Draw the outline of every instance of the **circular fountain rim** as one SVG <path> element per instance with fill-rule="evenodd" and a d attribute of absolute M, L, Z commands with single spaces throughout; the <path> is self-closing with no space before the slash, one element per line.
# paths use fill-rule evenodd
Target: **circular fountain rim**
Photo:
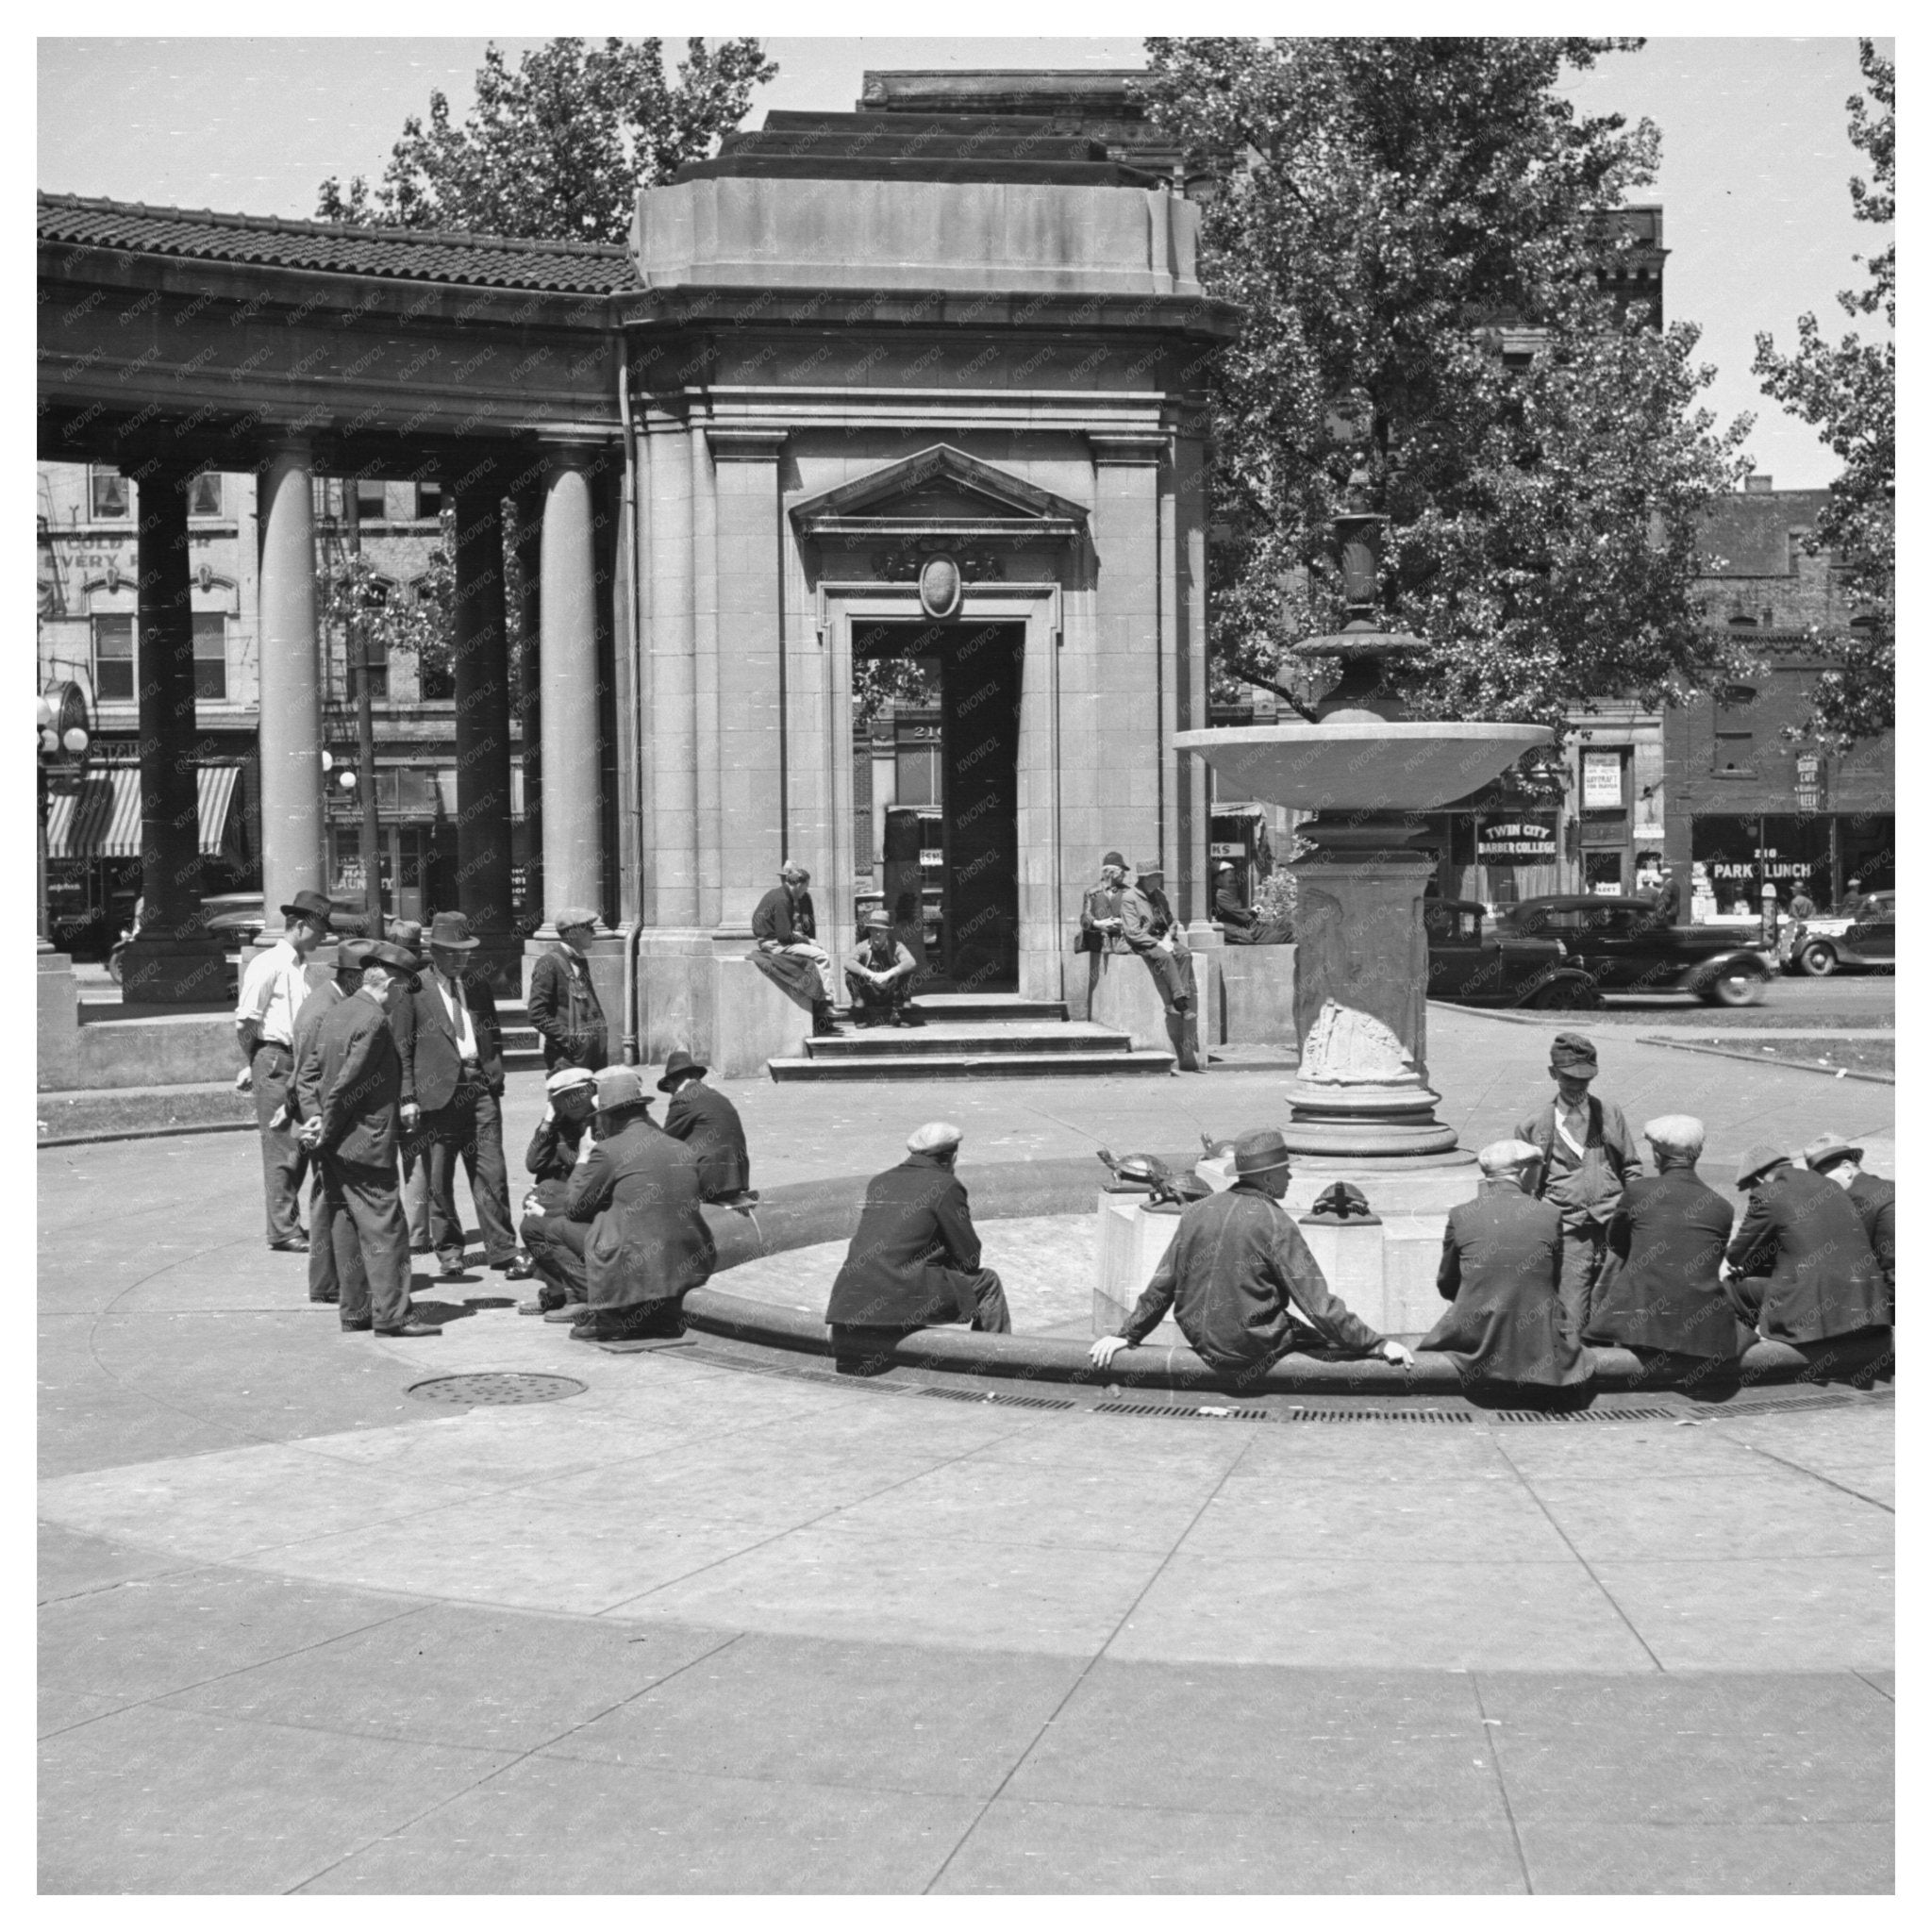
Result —
<path fill-rule="evenodd" d="M 1216 726 L 1176 731 L 1172 741 L 1182 749 L 1203 749 L 1216 745 L 1324 742 L 1337 743 L 1352 740 L 1370 741 L 1457 741 L 1483 739 L 1501 743 L 1518 742 L 1527 747 L 1553 740 L 1555 733 L 1546 725 L 1470 721 L 1386 721 L 1377 719 L 1288 723 L 1270 725 Z"/>

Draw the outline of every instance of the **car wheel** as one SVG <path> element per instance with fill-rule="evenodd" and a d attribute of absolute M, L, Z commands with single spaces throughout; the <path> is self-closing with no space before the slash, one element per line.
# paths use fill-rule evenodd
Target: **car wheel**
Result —
<path fill-rule="evenodd" d="M 1734 1008 L 1749 1007 L 1762 1003 L 1766 990 L 1766 975 L 1744 969 L 1734 969 L 1710 982 L 1705 995 L 1710 1004 Z"/>
<path fill-rule="evenodd" d="M 1548 1011 L 1564 1011 L 1582 1010 L 1591 1004 L 1587 989 L 1578 982 L 1568 980 L 1557 980 L 1540 989 L 1524 1004 L 1531 1009 Z"/>
<path fill-rule="evenodd" d="M 1806 945 L 1800 950 L 1794 962 L 1801 973 L 1809 976 L 1829 976 L 1838 967 L 1837 956 L 1831 946 L 1822 941 L 1816 941 Z"/>

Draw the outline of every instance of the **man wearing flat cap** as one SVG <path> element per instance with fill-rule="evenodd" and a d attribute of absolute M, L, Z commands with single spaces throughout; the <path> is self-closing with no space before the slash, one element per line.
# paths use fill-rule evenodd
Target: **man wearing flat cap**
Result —
<path fill-rule="evenodd" d="M 999 1275 L 982 1265 L 980 1242 L 972 1220 L 968 1192 L 955 1172 L 962 1132 L 951 1124 L 933 1121 L 908 1137 L 907 1159 L 869 1181 L 860 1219 L 828 1298 L 825 1313 L 835 1344 L 882 1341 L 931 1325 L 962 1322 L 982 1332 L 1010 1333 L 1010 1318 Z"/>
<path fill-rule="evenodd" d="M 1895 1234 L 1895 1183 L 1862 1171 L 1863 1148 L 1828 1132 L 1814 1139 L 1803 1151 L 1806 1166 L 1842 1187 L 1859 1212 L 1885 1283 L 1887 1323 L 1894 1319 Z"/>
<path fill-rule="evenodd" d="M 750 1185 L 748 1147 L 741 1120 L 732 1101 L 707 1083 L 708 1068 L 680 1048 L 670 1053 L 657 1089 L 671 1096 L 662 1132 L 688 1145 L 699 1158 L 701 1195 L 706 1202 L 722 1202 L 745 1194 Z"/>
<path fill-rule="evenodd" d="M 1139 883 L 1124 887 L 1120 896 L 1120 916 L 1124 942 L 1145 964 L 1162 1001 L 1166 1026 L 1179 1071 L 1201 1073 L 1196 1008 L 1196 991 L 1191 969 L 1191 958 L 1160 886 L 1160 861 L 1149 860 L 1139 866 Z"/>
<path fill-rule="evenodd" d="M 1580 1338 L 1588 1324 L 1591 1297 L 1606 1251 L 1607 1231 L 1627 1179 L 1641 1170 L 1630 1131 L 1618 1105 L 1589 1091 L 1598 1071 L 1595 1048 L 1586 1036 L 1566 1030 L 1553 1040 L 1549 1071 L 1557 1087 L 1553 1098 L 1517 1125 L 1514 1138 L 1535 1147 L 1541 1159 L 1530 1191 L 1558 1208 L 1563 1229 L 1561 1299 L 1574 1337 Z"/>
<path fill-rule="evenodd" d="M 290 1120 L 289 1098 L 294 1073 L 294 1025 L 309 991 L 307 965 L 330 930 L 332 903 L 319 891 L 302 891 L 279 908 L 285 924 L 281 937 L 250 960 L 242 975 L 235 1014 L 238 1041 L 256 1105 L 262 1149 L 268 1245 L 276 1251 L 306 1252 L 308 1244 L 300 1225 L 298 1197 L 308 1157 Z"/>
<path fill-rule="evenodd" d="M 708 1279 L 715 1261 L 715 1243 L 702 1214 L 698 1156 L 651 1122 L 640 1073 L 630 1066 L 610 1066 L 596 1075 L 595 1143 L 570 1183 L 564 1211 L 575 1222 L 591 1224 L 583 1251 L 588 1310 L 572 1329 L 573 1339 L 600 1341 L 641 1340 L 681 1332 L 681 1296 Z"/>
<path fill-rule="evenodd" d="M 1587 1342 L 1627 1347 L 1668 1373 L 1693 1360 L 1707 1363 L 1734 1359 L 1753 1339 L 1740 1324 L 1721 1280 L 1721 1265 L 1734 1218 L 1731 1204 L 1698 1178 L 1697 1164 L 1705 1144 L 1704 1124 L 1689 1115 L 1666 1115 L 1647 1122 L 1642 1130 L 1657 1171 L 1655 1176 L 1630 1179 L 1607 1230 L 1607 1257 L 1592 1297 Z"/>
<path fill-rule="evenodd" d="M 1095 1340 L 1089 1352 L 1093 1366 L 1105 1369 L 1121 1348 L 1137 1346 L 1173 1307 L 1175 1322 L 1202 1360 L 1230 1375 L 1257 1376 L 1281 1357 L 1307 1345 L 1312 1338 L 1293 1318 L 1297 1309 L 1312 1324 L 1319 1339 L 1332 1346 L 1405 1364 L 1414 1359 L 1406 1346 L 1376 1334 L 1333 1295 L 1295 1223 L 1282 1207 L 1291 1175 L 1285 1138 L 1274 1128 L 1241 1134 L 1233 1144 L 1236 1181 L 1230 1189 L 1190 1204 L 1180 1216 L 1172 1242 L 1121 1332 Z"/>
<path fill-rule="evenodd" d="M 1751 1197 L 1726 1252 L 1726 1290 L 1740 1318 L 1767 1339 L 1793 1343 L 1820 1342 L 1886 1325 L 1887 1299 L 1883 1276 L 1857 1207 L 1845 1191 L 1826 1176 L 1792 1163 L 1788 1154 L 1759 1142 L 1740 1161 L 1735 1185 Z"/>
<path fill-rule="evenodd" d="M 291 1121 L 299 1139 L 304 1122 L 321 1117 L 321 1032 L 327 1016 L 346 998 L 358 991 L 372 943 L 366 940 L 345 939 L 337 943 L 334 974 L 317 985 L 309 993 L 297 1016 L 294 1043 L 294 1071 L 290 1106 Z M 308 1259 L 308 1292 L 311 1303 L 339 1306 L 341 1297 L 337 1250 L 342 1250 L 342 1264 L 360 1275 L 359 1245 L 352 1236 L 345 1241 L 338 1241 L 334 1224 L 340 1208 L 339 1197 L 326 1186 L 321 1161 L 315 1158 L 310 1193 L 310 1242 Z M 367 1298 L 366 1281 L 358 1291 L 352 1287 L 351 1301 Z"/>
<path fill-rule="evenodd" d="M 814 1036 L 834 1036 L 840 1031 L 832 1018 L 835 992 L 831 959 L 816 941 L 814 910 L 808 891 L 809 872 L 796 861 L 787 861 L 780 869 L 778 885 L 766 892 L 754 909 L 751 925 L 756 947 L 751 962 L 790 999 L 811 1014 Z"/>
<path fill-rule="evenodd" d="M 1080 918 L 1080 950 L 1091 953 L 1125 953 L 1120 907 L 1121 896 L 1129 874 L 1122 853 L 1109 849 L 1101 861 L 1098 883 L 1085 891 Z"/>
<path fill-rule="evenodd" d="M 897 938 L 884 908 L 875 908 L 867 915 L 858 956 L 843 969 L 855 1024 L 862 1029 L 874 1026 L 917 1027 L 924 1023 L 908 1010 L 908 996 L 917 965 L 909 949 Z"/>
<path fill-rule="evenodd" d="M 1482 1177 L 1477 1198 L 1451 1208 L 1437 1278 L 1439 1292 L 1453 1304 L 1418 1347 L 1449 1357 L 1465 1381 L 1543 1390 L 1574 1387 L 1593 1374 L 1594 1357 L 1577 1343 L 1559 1299 L 1563 1225 L 1561 1213 L 1552 1203 L 1529 1198 L 1541 1150 L 1520 1138 L 1490 1143 L 1477 1154 Z"/>
<path fill-rule="evenodd" d="M 440 1335 L 439 1327 L 413 1319 L 408 1237 L 399 1197 L 397 1168 L 402 1067 L 394 1036 L 386 1020 L 386 1007 L 394 986 L 414 970 L 415 958 L 389 941 L 368 942 L 359 987 L 326 1014 L 320 1032 L 315 1114 L 304 1120 L 303 1134 L 321 1164 L 331 1205 L 341 1327 L 400 1338 Z"/>
<path fill-rule="evenodd" d="M 599 916 L 593 908 L 571 906 L 556 914 L 557 946 L 538 958 L 531 970 L 526 1000 L 529 1021 L 541 1036 L 547 1074 L 565 1064 L 593 1071 L 606 1063 L 608 1032 L 605 1016 L 590 973 L 586 949 L 593 936 Z"/>
<path fill-rule="evenodd" d="M 516 1262 L 507 1272 L 510 1279 L 539 1278 L 540 1286 L 535 1303 L 523 1305 L 526 1311 L 547 1313 L 588 1302 L 583 1256 L 589 1224 L 571 1219 L 565 1210 L 570 1186 L 582 1155 L 596 1105 L 595 1076 L 590 1069 L 563 1063 L 546 1078 L 546 1108 L 527 1145 L 525 1164 L 534 1183 L 523 1201 L 519 1233 L 529 1259 Z"/>

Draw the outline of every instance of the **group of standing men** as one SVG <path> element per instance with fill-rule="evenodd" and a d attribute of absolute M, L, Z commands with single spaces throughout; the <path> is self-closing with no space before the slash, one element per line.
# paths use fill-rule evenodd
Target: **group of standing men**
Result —
<path fill-rule="evenodd" d="M 598 923 L 595 911 L 575 908 L 558 915 L 558 947 L 533 967 L 527 1009 L 542 1039 L 550 1102 L 525 1158 L 534 1180 L 519 1225 L 511 1221 L 502 1124 L 503 1034 L 489 979 L 467 966 L 477 942 L 460 913 L 436 913 L 425 937 L 420 924 L 392 921 L 387 939 L 342 938 L 332 975 L 310 988 L 309 962 L 331 935 L 332 905 L 320 892 L 302 891 L 281 909 L 285 933 L 246 967 L 235 1019 L 261 1135 L 269 1247 L 308 1254 L 310 1301 L 338 1307 L 343 1329 L 413 1338 L 441 1332 L 411 1310 L 409 1253 L 436 1251 L 446 1277 L 464 1272 L 465 1238 L 453 1186 L 458 1160 L 466 1171 L 490 1267 L 542 1282 L 528 1313 L 564 1311 L 585 1340 L 659 1332 L 685 1289 L 708 1274 L 713 1250 L 699 1209 L 703 1200 L 743 1200 L 750 1177 L 742 1128 L 727 1099 L 702 1086 L 707 1069 L 675 1053 L 658 1088 L 675 1097 L 662 1129 L 651 1120 L 636 1069 L 603 1066 L 608 1037 L 584 951 Z M 403 1195 L 421 1177 L 424 1223 L 413 1241 Z M 300 1191 L 305 1173 L 313 1173 L 308 1233 L 300 1226 Z"/>

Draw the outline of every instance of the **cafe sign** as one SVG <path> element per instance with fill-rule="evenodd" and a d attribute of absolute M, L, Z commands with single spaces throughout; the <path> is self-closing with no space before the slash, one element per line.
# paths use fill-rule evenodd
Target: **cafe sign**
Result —
<path fill-rule="evenodd" d="M 1555 863 L 1557 854 L 1556 826 L 1553 818 L 1511 816 L 1487 819 L 1479 824 L 1476 838 L 1476 858 L 1478 863 Z"/>

